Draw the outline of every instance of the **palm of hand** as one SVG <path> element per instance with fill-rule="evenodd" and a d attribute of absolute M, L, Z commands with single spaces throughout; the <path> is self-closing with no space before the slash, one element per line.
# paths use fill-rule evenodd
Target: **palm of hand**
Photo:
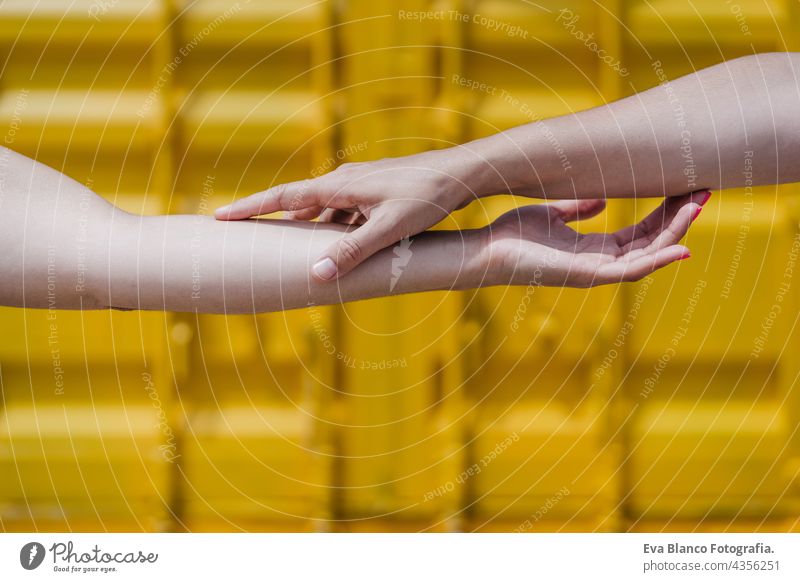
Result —
<path fill-rule="evenodd" d="M 504 284 L 586 287 L 637 280 L 675 261 L 689 256 L 688 248 L 678 244 L 707 198 L 707 193 L 701 192 L 668 199 L 639 224 L 611 233 L 580 234 L 566 224 L 572 220 L 590 218 L 604 209 L 604 202 L 593 200 L 560 202 L 527 206 L 507 212 L 486 229 L 484 249 L 488 276 L 500 275 L 493 283 Z"/>

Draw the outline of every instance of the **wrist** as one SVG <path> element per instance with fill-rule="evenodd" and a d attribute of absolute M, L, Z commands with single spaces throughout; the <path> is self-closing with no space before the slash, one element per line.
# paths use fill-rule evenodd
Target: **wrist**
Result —
<path fill-rule="evenodd" d="M 490 274 L 486 270 L 487 264 L 484 260 L 487 234 L 485 229 L 466 229 L 447 231 L 430 231 L 421 235 L 439 238 L 434 244 L 442 251 L 445 260 L 440 262 L 437 269 L 442 285 L 438 288 L 453 290 L 470 290 L 490 285 Z"/>
<path fill-rule="evenodd" d="M 546 136 L 554 134 L 558 127 L 554 121 L 550 126 L 536 129 L 536 123 L 519 127 L 454 147 L 460 153 L 452 158 L 458 160 L 458 167 L 455 173 L 472 191 L 471 198 L 508 193 L 532 197 L 542 197 L 553 188 L 560 189 L 564 179 L 564 151 L 561 146 L 548 143 Z"/>
<path fill-rule="evenodd" d="M 486 139 L 483 139 L 456 146 L 441 151 L 445 156 L 445 170 L 450 179 L 450 183 L 457 206 L 462 206 L 478 198 L 504 191 L 501 174 L 498 170 L 491 156 L 490 148 L 486 147 Z"/>
<path fill-rule="evenodd" d="M 451 154 L 451 172 L 461 187 L 466 202 L 490 195 L 521 191 L 524 186 L 521 179 L 525 174 L 524 169 L 526 165 L 530 168 L 530 164 L 519 146 L 510 148 L 511 142 L 501 134 L 494 135 L 450 148 Z"/>
<path fill-rule="evenodd" d="M 510 283 L 505 273 L 505 265 L 492 250 L 492 233 L 489 226 L 484 227 L 460 232 L 468 233 L 469 239 L 466 250 L 465 266 L 465 280 L 468 284 L 458 288 L 465 289 L 472 289 L 488 287 Z"/>

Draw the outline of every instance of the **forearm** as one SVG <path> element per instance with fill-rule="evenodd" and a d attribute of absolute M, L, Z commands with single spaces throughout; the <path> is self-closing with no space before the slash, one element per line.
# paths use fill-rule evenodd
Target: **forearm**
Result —
<path fill-rule="evenodd" d="M 346 231 L 339 225 L 270 220 L 224 223 L 204 216 L 158 216 L 154 217 L 130 217 L 127 226 L 111 233 L 108 258 L 98 258 L 98 265 L 109 264 L 107 286 L 94 292 L 100 304 L 111 307 L 213 313 L 246 313 L 276 311 L 419 291 L 470 287 L 477 285 L 476 271 L 470 263 L 479 233 L 472 231 L 463 233 L 447 232 L 425 233 L 398 247 L 398 251 L 387 249 L 375 255 L 350 274 L 337 282 L 323 283 L 311 278 L 310 267 L 317 255 Z"/>
<path fill-rule="evenodd" d="M 756 55 L 719 64 L 608 105 L 570 115 L 527 124 L 457 148 L 452 154 L 460 158 L 456 172 L 480 195 L 508 192 L 550 198 L 638 197 L 676 195 L 691 191 L 800 181 L 800 52 Z"/>

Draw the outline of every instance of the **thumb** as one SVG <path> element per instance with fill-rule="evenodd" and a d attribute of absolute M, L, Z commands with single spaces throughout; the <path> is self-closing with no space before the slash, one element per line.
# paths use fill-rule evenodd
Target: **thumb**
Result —
<path fill-rule="evenodd" d="M 606 203 L 604 199 L 580 199 L 578 200 L 565 200 L 549 203 L 548 205 L 555 209 L 561 219 L 565 222 L 569 222 L 577 220 L 585 220 L 593 217 L 597 215 L 605 209 Z"/>
<path fill-rule="evenodd" d="M 382 226 L 378 220 L 374 218 L 354 230 L 346 234 L 324 252 L 312 268 L 315 277 L 320 280 L 327 281 L 333 280 L 344 275 L 352 270 L 376 252 L 399 240 L 389 229 Z"/>

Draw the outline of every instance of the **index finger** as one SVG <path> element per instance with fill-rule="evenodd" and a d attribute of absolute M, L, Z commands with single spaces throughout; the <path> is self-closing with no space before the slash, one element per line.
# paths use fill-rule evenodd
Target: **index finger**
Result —
<path fill-rule="evenodd" d="M 280 211 L 296 211 L 319 204 L 319 194 L 313 185 L 313 179 L 282 184 L 237 200 L 230 204 L 216 209 L 215 216 L 218 220 L 239 220 Z"/>

